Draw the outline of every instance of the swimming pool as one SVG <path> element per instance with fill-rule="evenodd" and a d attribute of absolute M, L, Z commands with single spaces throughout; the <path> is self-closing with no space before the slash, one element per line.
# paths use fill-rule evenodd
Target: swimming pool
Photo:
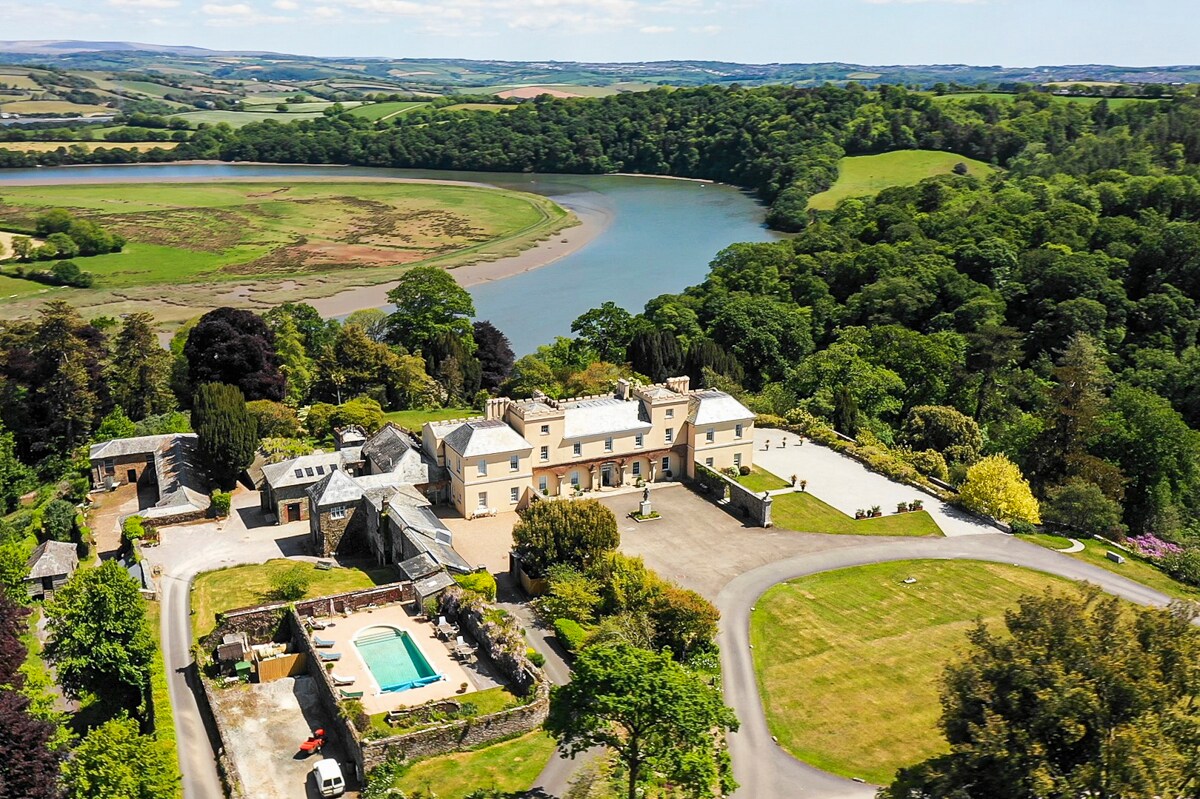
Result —
<path fill-rule="evenodd" d="M 443 679 L 432 667 L 408 632 L 391 627 L 371 627 L 360 634 L 354 642 L 372 674 L 383 692 L 395 692 L 425 685 Z"/>

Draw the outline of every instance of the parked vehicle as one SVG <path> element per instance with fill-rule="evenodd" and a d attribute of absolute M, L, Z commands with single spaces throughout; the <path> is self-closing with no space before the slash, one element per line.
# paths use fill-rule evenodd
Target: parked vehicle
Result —
<path fill-rule="evenodd" d="M 345 791 L 345 781 L 338 762 L 331 758 L 325 758 L 316 762 L 313 766 L 312 771 L 320 797 L 338 797 L 343 795 Z"/>

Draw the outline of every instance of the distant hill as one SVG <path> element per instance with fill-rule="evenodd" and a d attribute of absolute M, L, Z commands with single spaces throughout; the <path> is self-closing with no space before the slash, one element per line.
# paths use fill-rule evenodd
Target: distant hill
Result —
<path fill-rule="evenodd" d="M 105 52 L 139 52 L 201 57 L 214 57 L 240 55 L 270 55 L 270 51 L 220 51 L 190 46 L 162 45 L 131 42 L 106 41 L 50 40 L 13 40 L 0 42 L 0 54 L 57 55 Z"/>

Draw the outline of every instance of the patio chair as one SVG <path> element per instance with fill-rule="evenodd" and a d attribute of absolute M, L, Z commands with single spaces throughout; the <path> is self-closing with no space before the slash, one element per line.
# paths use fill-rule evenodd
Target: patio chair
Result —
<path fill-rule="evenodd" d="M 342 699 L 362 699 L 365 693 L 364 691 L 347 691 L 343 689 L 339 689 L 339 694 Z"/>
<path fill-rule="evenodd" d="M 335 686 L 344 686 L 353 685 L 356 681 L 356 677 L 348 677 L 340 676 L 335 672 L 330 674 Z"/>
<path fill-rule="evenodd" d="M 324 662 L 334 662 L 340 660 L 342 656 L 341 652 L 318 652 L 318 658 Z"/>
<path fill-rule="evenodd" d="M 324 639 L 318 636 L 314 636 L 313 639 L 314 645 L 319 648 L 332 648 L 336 643 L 334 640 Z"/>

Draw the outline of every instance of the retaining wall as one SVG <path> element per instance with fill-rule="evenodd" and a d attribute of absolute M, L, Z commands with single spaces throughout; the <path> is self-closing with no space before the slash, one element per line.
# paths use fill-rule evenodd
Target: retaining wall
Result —
<path fill-rule="evenodd" d="M 752 525 L 767 528 L 772 526 L 771 511 L 773 500 L 769 495 L 756 493 L 730 478 L 698 462 L 694 462 L 695 481 L 700 483 L 708 494 L 736 516 L 748 520 Z"/>

